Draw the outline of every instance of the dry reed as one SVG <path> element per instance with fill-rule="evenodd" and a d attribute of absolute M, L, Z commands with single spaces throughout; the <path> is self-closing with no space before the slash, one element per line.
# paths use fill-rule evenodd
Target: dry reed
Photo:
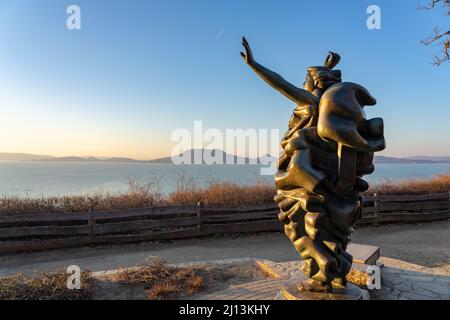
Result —
<path fill-rule="evenodd" d="M 167 205 L 195 205 L 200 201 L 206 205 L 237 205 L 271 203 L 276 191 L 272 184 L 260 182 L 252 185 L 245 185 L 223 182 L 211 182 L 208 186 L 201 188 L 195 186 L 194 179 L 182 174 L 177 183 L 177 190 L 166 196 L 161 192 L 160 181 L 155 180 L 150 183 L 142 184 L 135 178 L 129 180 L 129 191 L 122 194 L 114 194 L 102 192 L 85 195 L 73 195 L 58 197 L 43 197 L 39 198 L 8 196 L 0 197 L 0 215 L 51 213 L 65 213 L 99 211 L 128 209 Z M 387 181 L 374 185 L 368 190 L 367 194 L 375 193 L 380 194 L 420 194 L 447 193 L 450 189 L 450 174 L 445 174 L 428 179 L 420 180 Z"/>

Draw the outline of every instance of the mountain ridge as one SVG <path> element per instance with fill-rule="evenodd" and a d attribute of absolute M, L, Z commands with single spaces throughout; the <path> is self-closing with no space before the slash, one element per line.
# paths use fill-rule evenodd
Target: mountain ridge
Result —
<path fill-rule="evenodd" d="M 169 164 L 173 162 L 171 156 L 147 160 L 139 160 L 127 157 L 98 157 L 88 156 L 84 157 L 78 156 L 71 156 L 57 157 L 49 155 L 42 155 L 26 153 L 12 153 L 0 152 L 0 161 L 44 161 L 67 162 L 105 162 L 150 163 L 154 163 Z M 255 158 L 244 157 L 231 154 L 219 149 L 191 149 L 180 154 L 180 156 L 191 161 L 192 164 L 197 155 L 201 160 L 201 153 L 208 152 L 214 157 L 219 157 L 225 163 L 236 163 L 239 159 L 239 163 L 245 164 L 252 163 L 267 163 L 267 158 L 274 161 L 277 158 L 268 154 Z M 401 157 L 379 156 L 374 156 L 374 163 L 450 163 L 450 156 L 427 156 L 419 155 L 417 156 Z M 218 152 L 222 154 L 219 155 L 215 154 Z"/>

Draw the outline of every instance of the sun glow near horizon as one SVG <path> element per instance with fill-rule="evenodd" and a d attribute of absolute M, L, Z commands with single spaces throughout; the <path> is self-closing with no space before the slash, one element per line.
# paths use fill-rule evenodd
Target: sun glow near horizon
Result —
<path fill-rule="evenodd" d="M 252 42 L 256 58 L 295 83 L 301 83 L 308 66 L 320 63 L 328 50 L 333 49 L 342 54 L 341 66 L 344 80 L 363 83 L 378 100 L 377 106 L 368 109 L 368 117 L 381 117 L 385 119 L 387 148 L 382 154 L 392 156 L 434 155 L 450 156 L 450 128 L 447 124 L 450 114 L 447 96 L 448 86 L 446 65 L 436 68 L 428 63 L 432 52 L 418 43 L 436 23 L 444 21 L 439 13 L 417 11 L 412 4 L 411 10 L 405 10 L 405 5 L 390 1 L 378 1 L 383 13 L 383 30 L 368 31 L 365 24 L 367 3 L 359 3 L 345 8 L 332 0 L 322 4 L 296 1 L 288 2 L 292 9 L 287 11 L 272 1 L 258 7 L 258 18 L 247 24 L 247 17 L 255 14 L 255 5 L 238 1 L 188 3 L 179 0 L 167 5 L 164 1 L 141 2 L 131 5 L 120 2 L 108 3 L 101 1 L 76 1 L 83 13 L 82 30 L 67 30 L 65 23 L 67 2 L 21 0 L 2 3 L 0 14 L 0 35 L 4 40 L 0 44 L 0 152 L 16 152 L 68 156 L 129 157 L 139 159 L 151 159 L 169 156 L 175 143 L 170 138 L 173 131 L 179 128 L 191 129 L 195 120 L 202 120 L 209 127 L 221 130 L 241 128 L 274 128 L 284 132 L 294 105 L 276 92 L 271 90 L 246 67 L 239 56 L 241 35 L 246 35 Z M 342 17 L 333 29 L 318 23 L 310 12 L 321 12 L 327 20 Z M 297 32 L 312 25 L 316 25 L 313 34 Z M 274 24 L 264 23 L 275 14 Z"/>

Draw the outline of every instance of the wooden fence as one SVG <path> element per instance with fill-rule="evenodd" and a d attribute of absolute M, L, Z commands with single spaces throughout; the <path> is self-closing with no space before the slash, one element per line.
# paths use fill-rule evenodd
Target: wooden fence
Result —
<path fill-rule="evenodd" d="M 167 240 L 227 233 L 238 233 L 272 231 L 282 231 L 282 225 L 277 218 L 278 208 L 273 204 L 264 204 L 260 205 L 234 206 L 176 206 L 156 207 L 116 211 L 81 213 L 36 214 L 0 216 L 0 254 L 82 246 L 112 243 L 114 244 L 156 240 Z M 450 192 L 446 194 L 383 196 L 364 196 L 363 201 L 363 212 L 358 224 L 376 224 L 386 222 L 419 222 L 450 219 Z"/>

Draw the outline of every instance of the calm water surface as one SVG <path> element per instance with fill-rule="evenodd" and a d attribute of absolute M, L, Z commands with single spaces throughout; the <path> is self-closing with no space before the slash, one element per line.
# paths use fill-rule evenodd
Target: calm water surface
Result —
<path fill-rule="evenodd" d="M 163 192 L 168 193 L 176 189 L 179 176 L 192 177 L 197 186 L 204 186 L 213 181 L 224 181 L 245 184 L 250 184 L 260 181 L 272 182 L 273 176 L 261 176 L 259 165 L 186 165 L 176 166 L 172 164 L 117 163 L 89 162 L 40 162 L 0 162 L 0 195 L 43 196 L 94 192 L 98 191 L 119 192 L 125 191 L 129 188 L 127 182 L 129 178 L 138 177 L 141 182 L 155 181 L 159 180 Z M 450 172 L 450 164 L 376 164 L 376 172 L 366 178 L 369 182 L 374 183 L 381 182 L 385 180 L 399 180 L 415 178 L 428 178 L 440 174 Z"/>

